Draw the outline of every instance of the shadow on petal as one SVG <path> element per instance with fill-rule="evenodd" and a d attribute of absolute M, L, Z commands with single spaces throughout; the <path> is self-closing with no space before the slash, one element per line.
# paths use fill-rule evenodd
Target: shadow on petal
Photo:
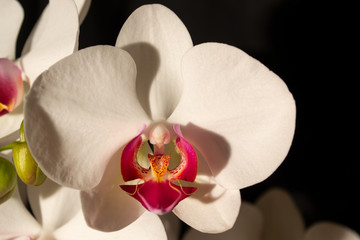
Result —
<path fill-rule="evenodd" d="M 199 127 L 192 123 L 188 123 L 186 126 L 182 126 L 181 128 L 185 139 L 189 141 L 201 154 L 208 166 L 213 176 L 216 177 L 222 170 L 228 162 L 231 154 L 231 149 L 229 143 L 221 136 L 217 134 L 207 130 Z M 203 170 L 199 166 L 199 170 L 198 174 L 201 174 Z"/>
<path fill-rule="evenodd" d="M 130 54 L 134 60 L 136 64 L 137 69 L 136 88 L 137 96 L 141 105 L 148 115 L 148 116 L 152 116 L 151 112 L 150 103 L 150 89 L 156 75 L 158 71 L 160 63 L 160 58 L 158 50 L 150 44 L 145 42 L 141 42 L 137 43 L 131 44 L 121 47 Z"/>
<path fill-rule="evenodd" d="M 213 195 L 212 192 L 213 190 L 216 186 L 216 184 L 207 184 L 203 183 L 201 184 L 197 184 L 198 189 L 197 190 L 191 197 L 200 201 L 205 204 L 211 203 L 215 201 L 220 198 L 223 194 L 223 193 L 217 196 Z"/>
<path fill-rule="evenodd" d="M 81 201 L 84 214 L 86 221 L 89 226 L 98 230 L 109 232 L 121 229 L 127 226 L 136 220 L 145 210 L 140 203 L 131 197 L 124 191 L 119 186 L 124 183 L 121 176 L 120 167 L 120 160 L 123 147 L 114 154 L 106 168 L 102 179 L 96 187 L 90 190 L 81 192 Z"/>

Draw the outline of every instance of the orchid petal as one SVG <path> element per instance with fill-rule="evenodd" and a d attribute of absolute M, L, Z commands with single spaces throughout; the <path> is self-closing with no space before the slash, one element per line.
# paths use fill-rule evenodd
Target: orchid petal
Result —
<path fill-rule="evenodd" d="M 165 119 L 170 115 L 175 108 L 181 96 L 183 85 L 181 77 L 181 60 L 183 55 L 193 46 L 191 38 L 186 28 L 179 18 L 170 9 L 158 4 L 142 6 L 133 12 L 122 27 L 115 45 L 129 52 L 135 61 L 138 69 L 137 84 L 137 94 L 142 106 L 146 111 L 154 120 Z"/>
<path fill-rule="evenodd" d="M 194 149 L 190 143 L 184 138 L 179 125 L 174 125 L 174 130 L 178 136 L 176 140 L 176 144 L 178 149 L 181 154 L 181 161 L 177 167 L 171 171 L 174 177 L 174 178 L 192 182 L 195 180 L 197 174 L 198 166 L 197 155 Z"/>
<path fill-rule="evenodd" d="M 189 230 L 185 235 L 184 240 L 232 240 L 236 239 L 245 240 L 262 240 L 262 233 L 263 221 L 261 213 L 258 208 L 247 202 L 243 202 L 241 206 L 239 215 L 235 223 L 233 228 L 225 232 L 217 234 L 208 234 L 197 231 L 194 229 Z"/>
<path fill-rule="evenodd" d="M 43 12 L 26 42 L 22 54 L 22 56 L 18 63 L 20 67 L 25 73 L 30 81 L 31 86 L 37 77 L 54 63 L 77 50 L 79 25 L 79 17 L 77 8 L 73 0 L 50 0 L 48 5 Z"/>
<path fill-rule="evenodd" d="M 90 8 L 91 4 L 91 0 L 74 0 L 75 3 L 77 7 L 79 16 L 79 23 L 81 24 L 84 20 Z"/>
<path fill-rule="evenodd" d="M 108 163 L 113 156 L 133 135 L 140 126 L 148 121 L 146 114 L 142 109 L 137 100 L 135 90 L 135 80 L 136 70 L 135 65 L 128 53 L 118 48 L 107 46 L 96 46 L 79 51 L 53 65 L 50 69 L 40 76 L 29 92 L 25 100 L 25 114 L 24 119 L 26 136 L 29 148 L 44 173 L 55 181 L 63 185 L 85 190 L 95 187 L 100 181 Z"/>
<path fill-rule="evenodd" d="M 328 222 L 320 222 L 313 225 L 307 230 L 305 235 L 304 240 L 360 240 L 360 237 L 358 233 L 357 233 L 353 230 L 345 226 L 339 224 Z"/>
<path fill-rule="evenodd" d="M 124 148 L 122 152 L 121 159 L 121 172 L 124 182 L 142 178 L 142 171 L 146 170 L 144 169 L 140 166 L 140 165 L 137 160 L 137 153 L 140 147 L 143 142 L 141 135 L 143 132 L 146 126 L 142 126 L 144 127 L 139 131 L 138 135 L 127 144 Z"/>
<path fill-rule="evenodd" d="M 241 200 L 239 190 L 234 190 L 226 189 L 217 184 L 214 179 L 210 175 L 210 171 L 204 163 L 204 161 L 200 155 L 199 158 L 199 173 L 196 180 L 198 189 L 192 196 L 185 199 L 176 206 L 173 211 L 180 219 L 198 231 L 209 233 L 217 233 L 225 231 L 231 228 L 236 220 L 239 212 Z"/>
<path fill-rule="evenodd" d="M 101 232 L 94 229 L 89 228 L 86 224 L 84 220 L 83 215 L 79 213 L 75 218 L 59 229 L 55 230 L 54 236 L 56 239 L 67 240 L 77 239 L 98 240 L 98 239 L 107 240 L 123 239 L 132 240 L 142 239 L 155 240 L 166 240 L 166 234 L 163 226 L 158 216 L 149 212 L 145 212 L 134 222 L 132 224 L 121 230 L 116 232 Z"/>
<path fill-rule="evenodd" d="M 13 60 L 15 59 L 15 49 L 18 35 L 24 16 L 24 12 L 22 7 L 18 1 L 12 0 L 0 0 L 0 37 L 0 58 L 4 57 Z"/>
<path fill-rule="evenodd" d="M 22 79 L 20 70 L 13 62 L 8 59 L 4 58 L 0 58 L 0 112 L 0 116 L 8 113 L 13 111 L 16 107 L 20 105 L 24 96 L 24 85 Z"/>
<path fill-rule="evenodd" d="M 184 124 L 183 135 L 205 156 L 210 168 L 218 183 L 227 188 L 243 188 L 261 181 L 268 177 L 276 169 L 286 156 L 293 138 L 295 123 L 295 105 L 291 94 L 282 80 L 259 62 L 237 48 L 228 45 L 216 43 L 207 43 L 196 46 L 185 54 L 183 59 L 182 72 L 185 83 L 182 97 L 177 107 L 169 118 L 169 121 Z M 219 135 L 228 147 L 218 147 L 211 149 L 208 145 L 207 134 L 201 135 L 204 131 L 200 132 L 185 126 L 190 124 L 208 130 L 212 135 Z M 210 155 L 206 153 L 210 151 L 214 153 Z"/>
<path fill-rule="evenodd" d="M 23 112 L 23 104 L 20 104 L 15 110 L 10 113 L 7 114 L 0 117 L 0 127 L 1 125 L 0 132 L 0 146 L 4 146 L 13 142 L 17 139 L 19 138 L 19 129 L 24 117 Z"/>
<path fill-rule="evenodd" d="M 272 189 L 259 198 L 256 204 L 262 212 L 264 217 L 264 221 L 263 240 L 285 240 L 289 239 L 298 240 L 303 239 L 303 235 L 305 227 L 301 214 L 289 194 L 282 190 L 278 189 Z"/>
<path fill-rule="evenodd" d="M 10 239 L 22 236 L 26 236 L 38 234 L 41 230 L 41 226 L 38 223 L 32 216 L 28 210 L 25 207 L 21 200 L 18 190 L 15 191 L 14 195 L 8 200 L 0 205 L 0 239 Z"/>
<path fill-rule="evenodd" d="M 115 231 L 126 227 L 133 222 L 146 211 L 141 205 L 141 204 L 132 198 L 118 186 L 124 183 L 120 174 L 119 161 L 122 149 L 120 149 L 112 158 L 108 164 L 101 181 L 98 186 L 90 190 L 81 192 L 82 209 L 87 223 L 90 227 L 103 231 Z"/>
<path fill-rule="evenodd" d="M 77 190 L 63 187 L 53 182 L 49 179 L 45 179 L 47 180 L 40 186 L 34 186 L 28 185 L 27 191 L 30 205 L 36 219 L 41 224 L 44 229 L 56 229 L 63 225 L 72 219 L 81 209 L 80 196 L 80 192 Z"/>

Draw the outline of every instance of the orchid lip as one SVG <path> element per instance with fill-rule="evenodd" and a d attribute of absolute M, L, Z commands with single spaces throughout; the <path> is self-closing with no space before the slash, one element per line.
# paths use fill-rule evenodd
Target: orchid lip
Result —
<path fill-rule="evenodd" d="M 182 186 L 180 181 L 194 182 L 197 174 L 197 156 L 195 151 L 191 144 L 185 140 L 181 132 L 179 125 L 174 125 L 173 130 L 177 138 L 170 140 L 171 136 L 170 132 L 164 124 L 156 124 L 150 128 L 149 137 L 144 136 L 145 126 L 139 131 L 137 136 L 126 145 L 122 153 L 121 160 L 121 170 L 122 176 L 125 182 L 132 181 L 138 179 L 137 185 L 120 185 L 121 189 L 137 200 L 148 210 L 157 214 L 163 214 L 170 211 L 181 201 L 194 193 L 197 188 L 195 187 Z M 143 148 L 149 141 L 152 146 L 152 152 L 146 155 L 149 167 L 143 167 L 139 162 L 139 158 L 145 158 L 143 154 L 139 155 L 139 152 L 144 151 Z M 165 154 L 166 146 L 173 144 L 174 152 L 178 153 L 180 159 L 178 165 L 172 169 L 168 166 L 175 158 L 174 154 Z"/>

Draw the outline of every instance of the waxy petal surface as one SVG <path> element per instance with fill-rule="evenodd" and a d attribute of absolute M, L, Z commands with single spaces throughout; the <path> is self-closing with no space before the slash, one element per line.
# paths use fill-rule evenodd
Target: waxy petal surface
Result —
<path fill-rule="evenodd" d="M 293 137 L 295 125 L 295 105 L 291 94 L 282 80 L 259 62 L 237 48 L 228 45 L 216 43 L 207 43 L 196 46 L 185 54 L 182 64 L 182 73 L 184 80 L 184 91 L 178 106 L 168 120 L 185 125 L 182 129 L 185 138 L 193 144 L 204 156 L 217 182 L 227 188 L 239 189 L 254 184 L 263 180 L 273 173 L 288 153 Z M 219 136 L 224 145 L 229 147 L 210 149 L 206 135 L 202 136 L 200 131 L 186 127 L 193 124 L 214 134 Z"/>
<path fill-rule="evenodd" d="M 239 212 L 241 201 L 239 190 L 232 190 L 226 189 L 216 183 L 213 177 L 209 177 L 210 171 L 208 168 L 201 155 L 199 155 L 199 172 L 196 179 L 195 185 L 198 189 L 192 196 L 185 199 L 176 206 L 173 211 L 180 219 L 193 228 L 201 232 L 212 233 L 219 233 L 230 229 L 236 221 Z"/>
<path fill-rule="evenodd" d="M 125 184 L 120 173 L 119 164 L 122 149 L 119 150 L 111 159 L 107 166 L 100 183 L 94 188 L 90 190 L 81 192 L 82 207 L 86 221 L 90 227 L 103 231 L 115 231 L 126 227 L 133 222 L 146 211 L 139 202 L 135 200 L 120 188 L 120 185 Z"/>
<path fill-rule="evenodd" d="M 137 94 L 141 104 L 145 110 L 154 120 L 165 119 L 170 115 L 176 106 L 181 96 L 183 86 L 183 82 L 181 78 L 181 60 L 183 55 L 193 46 L 191 38 L 186 28 L 179 18 L 170 9 L 158 4 L 144 5 L 133 12 L 122 27 L 115 45 L 129 52 L 135 61 L 138 70 L 137 83 Z"/>
<path fill-rule="evenodd" d="M 55 231 L 54 235 L 56 239 L 67 240 L 77 239 L 98 240 L 98 239 L 105 240 L 115 240 L 119 239 L 134 240 L 142 239 L 155 240 L 166 240 L 166 234 L 163 226 L 158 216 L 148 212 L 144 212 L 137 220 L 127 227 L 115 232 L 104 232 L 98 231 L 94 229 L 89 228 L 85 223 L 82 214 L 80 213 L 68 223 L 59 229 Z"/>
<path fill-rule="evenodd" d="M 22 56 L 18 64 L 29 79 L 31 85 L 41 73 L 50 67 L 54 63 L 77 50 L 79 25 L 79 19 L 77 7 L 73 0 L 50 0 L 49 4 L 43 12 L 26 42 L 22 52 Z"/>
<path fill-rule="evenodd" d="M 19 192 L 19 182 L 18 186 L 13 195 L 10 199 L 0 205 L 0 239 L 12 239 L 17 237 L 33 235 L 40 233 L 41 227 L 24 205 L 21 199 Z M 1 157 L 4 157 L 9 160 L 11 157 L 7 154 L 5 155 L 1 154 Z"/>
<path fill-rule="evenodd" d="M 261 213 L 255 206 L 247 202 L 243 202 L 241 206 L 239 215 L 235 223 L 233 228 L 229 230 L 222 233 L 216 234 L 209 234 L 200 232 L 193 229 L 189 230 L 184 236 L 184 240 L 232 240 L 236 239 L 243 240 L 263 240 L 262 236 L 263 220 Z"/>
<path fill-rule="evenodd" d="M 44 173 L 58 183 L 80 189 L 89 189 L 95 187 L 100 181 L 107 165 L 115 153 L 131 139 L 140 126 L 149 121 L 145 113 L 142 109 L 136 97 L 135 89 L 136 67 L 128 53 L 118 48 L 107 46 L 98 46 L 82 50 L 60 61 L 39 77 L 29 92 L 25 100 L 25 131 L 29 148 Z"/>
<path fill-rule="evenodd" d="M 14 61 L 15 57 L 15 50 L 17 39 L 18 34 L 24 17 L 24 12 L 19 2 L 15 0 L 0 0 L 0 37 L 0 58 L 8 58 Z"/>
<path fill-rule="evenodd" d="M 34 186 L 28 185 L 27 187 L 28 197 L 30 205 L 35 217 L 43 229 L 56 229 L 68 222 L 80 212 L 81 212 L 80 191 L 73 189 L 61 186 L 55 183 L 48 178 L 42 185 L 38 186 Z"/>

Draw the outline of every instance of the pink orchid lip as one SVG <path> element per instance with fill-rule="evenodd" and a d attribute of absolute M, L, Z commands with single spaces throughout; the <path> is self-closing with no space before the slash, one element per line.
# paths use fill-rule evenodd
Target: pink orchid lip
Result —
<path fill-rule="evenodd" d="M 12 112 L 22 101 L 24 94 L 24 87 L 22 79 L 22 75 L 21 71 L 13 62 L 8 59 L 4 58 L 0 58 L 0 116 Z"/>
<path fill-rule="evenodd" d="M 127 144 L 122 152 L 121 161 L 121 172 L 125 182 L 139 179 L 137 185 L 120 185 L 121 188 L 131 196 L 137 200 L 148 210 L 157 214 L 163 214 L 170 211 L 181 201 L 191 195 L 196 191 L 197 187 L 187 187 L 181 185 L 180 180 L 190 182 L 194 182 L 197 174 L 197 156 L 195 151 L 191 144 L 185 140 L 181 132 L 179 125 L 174 125 L 173 129 L 177 136 L 175 143 L 176 149 L 179 153 L 181 159 L 179 164 L 173 169 L 168 168 L 171 159 L 171 155 L 165 155 L 162 151 L 161 143 L 156 143 L 161 147 L 155 146 L 155 154 L 148 154 L 150 168 L 144 168 L 138 163 L 137 154 L 142 144 L 147 144 L 147 140 L 143 140 L 142 134 L 146 128 L 144 127 L 139 131 L 138 135 Z M 168 134 L 166 129 L 163 134 Z M 167 139 L 166 137 L 157 139 Z M 163 141 L 168 143 L 168 139 Z"/>

